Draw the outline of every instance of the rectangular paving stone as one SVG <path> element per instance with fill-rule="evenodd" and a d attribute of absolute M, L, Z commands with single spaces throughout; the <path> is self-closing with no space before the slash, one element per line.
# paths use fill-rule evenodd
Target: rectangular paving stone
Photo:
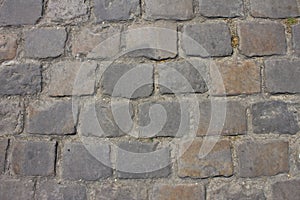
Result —
<path fill-rule="evenodd" d="M 51 66 L 50 73 L 50 77 L 49 90 L 48 92 L 49 96 L 71 96 L 76 95 L 80 96 L 85 95 L 90 95 L 94 94 L 95 88 L 96 73 L 97 63 L 93 62 L 82 62 L 76 61 L 72 62 L 66 61 L 61 61 L 63 62 L 56 63 Z"/>
<path fill-rule="evenodd" d="M 63 179 L 70 180 L 75 180 L 94 181 L 110 177 L 112 173 L 110 158 L 110 146 L 106 144 L 92 143 L 88 141 L 84 143 L 68 143 L 64 145 L 62 156 L 62 175 Z"/>
<path fill-rule="evenodd" d="M 67 38 L 67 34 L 65 29 L 63 28 L 38 28 L 40 29 L 35 29 L 28 31 L 27 30 L 24 34 L 25 45 L 24 43 L 25 55 L 25 56 L 31 58 L 52 58 L 57 57 L 63 54 L 64 52 L 65 45 Z"/>
<path fill-rule="evenodd" d="M 11 60 L 15 58 L 17 50 L 17 35 L 15 34 L 0 34 L 0 44 L 1 48 L 0 49 L 0 62 L 8 60 Z"/>
<path fill-rule="evenodd" d="M 251 14 L 253 17 L 266 18 L 274 18 L 276 19 L 281 18 L 296 17 L 300 15 L 299 8 L 299 6 L 297 0 L 285 0 L 284 3 L 282 1 L 278 0 L 250 0 L 250 5 L 251 9 L 250 10 Z"/>
<path fill-rule="evenodd" d="M 121 97 L 134 99 L 139 98 L 146 97 L 150 96 L 153 92 L 154 88 L 154 69 L 152 64 L 133 64 L 115 63 L 108 66 L 102 75 L 101 84 L 102 89 L 104 94 L 109 95 L 115 97 Z"/>
<path fill-rule="evenodd" d="M 170 150 L 167 146 L 159 149 L 157 149 L 157 144 L 153 143 L 148 143 L 132 142 L 128 142 L 122 142 L 118 144 L 116 163 L 117 176 L 120 178 L 135 179 L 157 178 L 161 178 L 166 177 L 171 173 L 171 169 Z"/>
<path fill-rule="evenodd" d="M 213 57 L 228 56 L 232 54 L 231 37 L 230 31 L 228 26 L 222 22 L 217 23 L 209 23 L 189 25 L 185 25 L 183 28 L 182 42 L 182 46 L 184 51 L 187 56 Z"/>
<path fill-rule="evenodd" d="M 161 19 L 184 20 L 191 19 L 193 16 L 193 0 L 145 0 L 145 18 L 153 20 L 154 19 Z"/>
<path fill-rule="evenodd" d="M 21 132 L 23 128 L 23 120 L 24 108 L 22 104 L 17 100 L 11 99 L 1 99 L 0 104 L 0 134 L 1 136 L 6 135 L 10 135 L 17 134 Z"/>
<path fill-rule="evenodd" d="M 280 59 L 282 60 L 269 60 L 265 61 L 265 74 L 266 90 L 271 93 L 300 93 L 300 60 L 298 60 L 292 61 L 284 59 Z"/>
<path fill-rule="evenodd" d="M 278 140 L 261 142 L 248 141 L 243 143 L 238 146 L 237 149 L 238 164 L 239 174 L 240 177 L 247 177 L 251 178 L 263 176 L 273 176 L 281 173 L 285 173 L 289 171 L 289 155 L 288 153 L 289 143 L 284 141 Z"/>
<path fill-rule="evenodd" d="M 108 60 L 115 57 L 120 53 L 121 43 L 121 28 L 117 26 L 110 26 L 112 27 L 101 28 L 97 27 L 85 28 L 75 34 L 72 40 L 72 52 L 73 56 L 86 56 L 93 59 L 106 59 Z"/>
<path fill-rule="evenodd" d="M 272 188 L 272 197 L 277 200 L 298 200 L 300 195 L 300 189 L 299 191 L 300 185 L 300 180 L 296 179 L 290 179 L 292 180 L 280 181 L 275 183 L 271 186 Z"/>
<path fill-rule="evenodd" d="M 17 65 L 6 66 L 2 65 L 1 67 L 0 65 L 0 84 L 1 86 L 0 91 L 0 95 L 32 95 L 36 94 L 41 91 L 41 67 L 40 65 L 32 64 L 15 64 Z"/>
<path fill-rule="evenodd" d="M 205 190 L 202 184 L 174 184 L 176 185 L 170 184 L 171 185 L 165 184 L 158 184 L 156 185 L 155 185 L 152 191 L 152 199 L 155 200 L 175 200 L 179 199 L 190 200 L 204 200 L 205 198 Z"/>
<path fill-rule="evenodd" d="M 0 13 L 0 26 L 6 26 L 11 25 L 15 26 L 26 25 L 33 25 L 41 18 L 42 14 L 43 4 L 43 0 L 3 0 L 2 2 L 1 0 Z"/>
<path fill-rule="evenodd" d="M 300 57 L 300 24 L 292 26 L 292 41 L 293 49 L 295 54 Z"/>
<path fill-rule="evenodd" d="M 5 170 L 5 161 L 6 157 L 7 149 L 9 142 L 9 140 L 7 139 L 1 139 L 0 142 L 0 174 L 2 174 Z"/>
<path fill-rule="evenodd" d="M 200 14 L 207 17 L 230 17 L 228 18 L 243 16 L 244 14 L 243 0 L 199 0 L 200 6 Z"/>
<path fill-rule="evenodd" d="M 34 141 L 13 141 L 12 164 L 12 169 L 14 173 L 18 175 L 29 176 L 53 176 L 55 173 L 56 148 L 56 142 Z"/>
<path fill-rule="evenodd" d="M 240 41 L 239 49 L 241 53 L 249 57 L 258 56 L 283 55 L 286 54 L 287 46 L 285 34 L 285 30 L 283 25 L 275 22 L 241 22 L 238 26 L 238 34 Z"/>
<path fill-rule="evenodd" d="M 167 59 L 176 57 L 177 53 L 177 28 L 176 24 L 167 22 L 159 22 L 154 23 L 150 25 L 144 25 L 136 24 L 129 26 L 127 30 L 124 32 L 125 36 L 126 49 L 125 50 L 130 57 L 145 57 L 150 59 L 159 60 Z"/>
<path fill-rule="evenodd" d="M 192 141 L 183 142 L 180 146 L 179 155 L 183 155 L 178 159 L 178 176 L 184 178 L 182 177 L 199 178 L 205 178 L 218 176 L 222 176 L 227 177 L 233 175 L 233 165 L 231 151 L 230 142 L 226 140 L 220 140 L 215 145 L 213 141 L 206 141 L 206 144 L 201 138 L 197 138 Z M 203 158 L 202 156 L 204 152 L 200 152 L 201 146 L 204 145 L 207 147 L 213 146 L 212 150 L 206 155 Z"/>
<path fill-rule="evenodd" d="M 253 61 L 241 61 L 243 62 L 235 61 L 227 61 L 223 62 L 221 61 L 216 63 L 218 72 L 215 71 L 215 68 L 211 68 L 211 72 L 210 72 L 212 83 L 212 94 L 217 95 L 232 95 L 251 94 L 260 93 L 261 89 L 261 82 L 260 67 Z M 215 74 L 215 73 L 220 73 L 222 79 L 221 81 Z"/>
<path fill-rule="evenodd" d="M 280 101 L 269 101 L 267 102 L 261 102 L 257 103 L 252 106 L 252 115 L 253 115 L 252 119 L 253 129 L 254 133 L 269 133 L 290 134 L 294 134 L 298 132 L 299 131 L 299 127 L 297 119 L 293 112 L 288 109 L 288 104 L 284 102 Z"/>
<path fill-rule="evenodd" d="M 93 0 L 93 3 L 94 7 L 93 12 L 96 18 L 96 22 L 109 21 L 116 21 L 127 20 L 131 19 L 135 16 L 139 15 L 140 11 L 140 1 L 138 0 L 123 0 L 119 1 L 109 0 Z"/>
<path fill-rule="evenodd" d="M 37 199 L 59 200 L 73 200 L 71 199 L 78 200 L 87 200 L 86 187 L 78 184 L 59 184 L 55 181 L 51 180 L 48 181 L 44 181 L 38 182 L 36 191 L 35 195 Z"/>
<path fill-rule="evenodd" d="M 52 135 L 50 134 L 58 135 L 71 134 L 75 133 L 76 119 L 73 118 L 76 116 L 76 110 L 72 108 L 72 100 L 56 100 L 54 101 L 36 101 L 31 103 L 28 108 L 28 113 L 26 125 L 26 131 L 31 134 Z"/>
<path fill-rule="evenodd" d="M 19 199 L 26 200 L 30 200 L 34 199 L 34 182 L 30 180 L 26 180 L 10 179 L 3 177 L 0 181 L 0 194 L 1 200 L 21 200 Z"/>

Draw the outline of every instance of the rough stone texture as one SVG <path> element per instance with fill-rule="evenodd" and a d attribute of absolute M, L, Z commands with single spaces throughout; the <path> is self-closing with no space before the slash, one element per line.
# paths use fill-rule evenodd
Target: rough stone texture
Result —
<path fill-rule="evenodd" d="M 252 108 L 253 120 L 252 118 L 253 129 L 254 133 L 269 133 L 290 134 L 294 134 L 298 132 L 299 131 L 299 127 L 297 119 L 293 112 L 288 109 L 288 105 L 284 102 L 280 101 L 271 101 L 267 102 L 260 102 L 253 105 Z"/>
<path fill-rule="evenodd" d="M 225 102 L 213 102 L 215 106 L 213 111 L 212 108 L 212 102 L 209 101 L 199 102 L 200 118 L 199 125 L 197 133 L 198 136 L 213 135 L 219 134 L 224 135 L 235 135 L 246 134 L 247 130 L 247 125 L 246 108 L 238 102 L 231 101 Z M 226 110 L 224 118 L 224 123 L 215 123 L 221 120 L 217 117 L 222 115 L 222 110 L 218 108 L 222 106 L 226 106 Z M 208 130 L 210 126 L 210 131 Z M 216 125 L 222 125 L 221 126 Z"/>
<path fill-rule="evenodd" d="M 35 193 L 36 199 L 59 200 L 86 200 L 87 198 L 86 189 L 84 186 L 76 184 L 69 184 L 65 185 L 59 184 L 56 182 L 51 180 L 49 181 L 43 181 L 37 184 L 36 195 Z"/>
<path fill-rule="evenodd" d="M 288 146 L 289 146 L 288 142 L 277 140 L 278 141 L 274 141 L 262 142 L 256 142 L 248 141 L 243 143 L 238 146 L 237 151 L 238 162 L 239 176 L 242 177 L 250 177 L 250 178 L 254 177 L 265 176 L 272 176 L 276 175 L 280 173 L 284 173 L 289 171 L 289 163 Z"/>
<path fill-rule="evenodd" d="M 21 132 L 23 127 L 23 114 L 24 110 L 23 106 L 19 101 L 11 99 L 1 99 L 0 104 L 0 136 L 7 135 L 17 134 Z"/>
<path fill-rule="evenodd" d="M 207 17 L 236 17 L 243 16 L 244 13 L 243 2 L 242 0 L 199 0 L 200 2 L 200 14 Z"/>
<path fill-rule="evenodd" d="M 74 56 L 79 55 L 84 55 L 89 58 L 106 59 L 112 58 L 116 56 L 120 53 L 121 37 L 121 27 L 108 27 L 102 29 L 98 27 L 94 27 L 92 28 L 88 28 L 82 29 L 79 33 L 75 34 L 74 38 L 72 41 L 72 52 Z"/>
<path fill-rule="evenodd" d="M 283 60 L 267 60 L 265 63 L 265 75 L 266 89 L 268 92 L 275 93 L 300 93 L 300 61 L 295 61 L 285 60 L 281 59 Z"/>
<path fill-rule="evenodd" d="M 54 0 L 50 0 L 48 3 L 47 9 L 46 12 L 46 17 L 50 18 L 52 22 L 53 21 L 58 21 L 68 20 L 72 19 L 77 18 L 86 14 L 87 14 L 87 5 L 84 3 L 87 1 L 83 0 L 72 0 L 64 1 Z"/>
<path fill-rule="evenodd" d="M 217 78 L 215 78 L 214 73 L 217 73 L 213 70 L 211 70 L 212 88 L 212 93 L 215 95 L 231 95 L 250 94 L 259 93 L 261 90 L 261 84 L 260 67 L 253 61 L 246 61 L 242 62 L 236 61 L 226 61 L 224 62 L 217 62 L 216 64 L 218 67 L 218 73 L 220 73 L 223 80 L 221 81 Z"/>
<path fill-rule="evenodd" d="M 125 183 L 127 184 L 121 183 L 106 183 L 95 189 L 95 200 L 106 200 L 110 199 L 117 200 L 139 200 L 148 199 L 147 188 L 146 188 L 144 183 Z"/>
<path fill-rule="evenodd" d="M 230 33 L 229 28 L 224 22 L 220 22 L 218 23 L 209 23 L 190 25 L 185 25 L 183 29 L 182 42 L 183 49 L 186 55 L 191 56 L 209 57 L 213 57 L 228 56 L 232 54 L 231 37 Z"/>
<path fill-rule="evenodd" d="M 231 152 L 230 142 L 226 140 L 222 140 L 218 141 L 210 152 L 204 157 L 202 155 L 203 152 L 200 152 L 201 146 L 204 145 L 208 148 L 212 145 L 214 145 L 213 141 L 206 141 L 204 144 L 202 139 L 197 138 L 192 141 L 185 142 L 180 145 L 179 155 L 181 155 L 178 161 L 178 177 L 205 178 L 219 176 L 223 176 L 227 177 L 233 175 L 233 166 Z"/>
<path fill-rule="evenodd" d="M 163 184 L 159 184 L 154 186 L 152 193 L 153 193 L 153 200 L 200 200 L 204 200 L 205 198 L 205 190 L 203 186 L 199 184 L 181 184 L 173 185 Z"/>
<path fill-rule="evenodd" d="M 279 200 L 298 200 L 300 195 L 300 189 L 299 191 L 300 185 L 300 181 L 296 179 L 292 180 L 290 180 L 278 182 L 273 184 L 272 187 L 272 194 L 274 199 Z"/>
<path fill-rule="evenodd" d="M 287 51 L 287 47 L 284 27 L 280 24 L 275 22 L 241 22 L 238 26 L 238 33 L 240 40 L 240 44 L 239 48 L 242 54 L 250 57 L 255 56 L 280 55 L 284 55 Z"/>
<path fill-rule="evenodd" d="M 28 111 L 27 122 L 27 132 L 33 134 L 37 134 L 46 135 L 55 134 L 59 135 L 75 133 L 75 126 L 76 122 L 74 120 L 73 115 L 76 116 L 76 113 L 73 113 L 72 106 L 72 100 L 59 100 L 57 101 L 37 101 L 29 105 Z"/>
<path fill-rule="evenodd" d="M 242 184 L 238 182 L 228 183 L 223 181 L 222 183 L 218 182 L 212 182 L 207 189 L 207 200 L 216 200 L 214 199 L 223 200 L 252 200 L 266 200 L 263 190 L 257 188 L 255 184 L 251 185 L 252 184 Z"/>
<path fill-rule="evenodd" d="M 153 72 L 153 65 L 149 64 L 112 64 L 106 69 L 102 75 L 101 85 L 104 94 L 109 95 L 114 97 L 137 98 L 146 97 L 151 95 L 153 91 L 154 87 Z"/>
<path fill-rule="evenodd" d="M 95 81 L 96 79 L 95 74 L 97 66 L 96 62 L 77 62 L 79 61 L 71 62 L 67 62 L 64 61 L 57 63 L 52 66 L 50 72 L 50 81 L 48 94 L 51 96 L 65 96 L 80 95 L 78 96 L 85 95 L 92 95 L 95 90 Z"/>
<path fill-rule="evenodd" d="M 30 180 L 24 180 L 10 179 L 2 178 L 0 182 L 0 196 L 1 200 L 21 200 L 19 199 L 26 200 L 32 200 L 34 197 L 34 182 Z"/>
<path fill-rule="evenodd" d="M 4 26 L 11 25 L 15 26 L 24 25 L 32 25 L 34 24 L 41 18 L 43 5 L 43 0 L 2 0 L 0 3 L 0 26 Z"/>
<path fill-rule="evenodd" d="M 17 141 L 13 143 L 12 164 L 12 168 L 15 174 L 29 176 L 53 176 L 55 173 L 56 148 L 56 142 L 51 142 L 37 141 L 39 142 L 31 141 Z"/>
<path fill-rule="evenodd" d="M 2 174 L 4 172 L 5 168 L 5 162 L 7 149 L 9 142 L 9 140 L 5 139 L 1 139 L 0 142 L 0 174 Z"/>
<path fill-rule="evenodd" d="M 123 0 L 119 1 L 109 0 L 93 0 L 94 6 L 94 14 L 96 18 L 96 22 L 109 21 L 116 21 L 132 19 L 134 16 L 139 14 L 140 10 L 139 0 Z"/>
<path fill-rule="evenodd" d="M 106 178 L 112 175 L 112 171 L 110 161 L 110 148 L 107 144 L 92 143 L 69 143 L 65 144 L 63 149 L 62 156 L 62 178 L 69 180 L 76 180 L 95 181 L 101 178 Z"/>
<path fill-rule="evenodd" d="M 0 34 L 0 62 L 7 60 L 11 60 L 14 58 L 15 58 L 17 50 L 17 35 L 15 34 Z"/>
<path fill-rule="evenodd" d="M 5 65 L 0 66 L 0 84 L 1 86 L 0 91 L 0 95 L 32 95 L 36 94 L 41 91 L 41 67 L 40 65 L 32 64 L 15 64 L 17 65 L 7 66 L 3 66 Z"/>
<path fill-rule="evenodd" d="M 26 57 L 35 58 L 46 58 L 57 57 L 63 54 L 64 52 L 65 43 L 67 38 L 67 34 L 65 29 L 63 28 L 39 28 L 41 29 L 36 29 L 25 32 L 25 55 Z"/>
<path fill-rule="evenodd" d="M 134 57 L 144 57 L 156 60 L 161 60 L 176 57 L 177 53 L 177 28 L 176 24 L 171 23 L 167 22 L 161 22 L 159 21 L 152 25 L 133 25 L 129 26 L 127 31 L 124 33 L 126 38 L 126 52 L 128 52 L 129 56 Z"/>
<path fill-rule="evenodd" d="M 270 18 L 282 18 L 295 17 L 300 15 L 299 10 L 299 8 L 297 0 L 285 0 L 283 4 L 281 0 L 263 0 L 265 1 L 257 0 L 250 0 L 251 14 L 253 17 Z"/>
<path fill-rule="evenodd" d="M 292 27 L 292 37 L 293 49 L 296 55 L 299 56 L 300 56 L 300 24 L 293 26 Z"/>
<path fill-rule="evenodd" d="M 205 65 L 199 66 L 195 66 L 186 61 L 182 61 L 178 62 L 170 62 L 166 63 L 158 64 L 158 82 L 161 94 L 168 94 L 172 93 L 176 94 L 183 93 L 204 93 L 208 91 L 208 88 L 206 84 L 207 76 L 207 69 Z"/>
<path fill-rule="evenodd" d="M 133 123 L 132 120 L 134 115 L 133 106 L 131 103 L 123 102 L 111 102 L 107 103 L 99 101 L 95 102 L 84 105 L 80 115 L 79 124 L 79 131 L 81 135 L 85 136 L 108 137 L 117 137 L 122 136 L 126 134 L 129 134 L 133 127 Z"/>
<path fill-rule="evenodd" d="M 117 176 L 120 178 L 141 179 L 152 178 L 156 178 L 167 177 L 171 172 L 170 148 L 165 148 L 157 149 L 157 144 L 153 143 L 126 142 L 122 142 L 118 144 L 117 158 L 116 164 Z"/>

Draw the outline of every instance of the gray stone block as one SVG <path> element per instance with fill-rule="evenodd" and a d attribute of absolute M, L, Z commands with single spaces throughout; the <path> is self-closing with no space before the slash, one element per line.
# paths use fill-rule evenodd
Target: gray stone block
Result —
<path fill-rule="evenodd" d="M 200 2 L 200 14 L 207 17 L 229 17 L 229 18 L 233 17 L 237 17 L 245 15 L 244 14 L 243 0 L 199 0 Z"/>
<path fill-rule="evenodd" d="M 292 179 L 290 180 L 277 182 L 272 185 L 272 195 L 273 199 L 280 200 L 298 200 L 300 195 L 300 189 L 299 191 L 300 185 L 300 181 L 297 179 Z"/>
<path fill-rule="evenodd" d="M 5 168 L 5 161 L 6 157 L 7 149 L 9 142 L 9 140 L 7 139 L 4 139 L 0 140 L 0 174 L 2 174 L 4 172 Z"/>
<path fill-rule="evenodd" d="M 19 101 L 11 99 L 2 99 L 0 103 L 0 135 L 8 135 L 17 134 L 21 132 L 23 128 L 23 118 L 24 110 L 23 106 Z"/>
<path fill-rule="evenodd" d="M 34 182 L 30 180 L 26 180 L 10 179 L 2 178 L 0 182 L 0 194 L 1 200 L 21 200 L 19 199 L 26 200 L 30 200 L 34 199 Z"/>
<path fill-rule="evenodd" d="M 300 24 L 297 25 L 293 26 L 292 27 L 292 40 L 294 53 L 298 56 L 300 56 Z"/>

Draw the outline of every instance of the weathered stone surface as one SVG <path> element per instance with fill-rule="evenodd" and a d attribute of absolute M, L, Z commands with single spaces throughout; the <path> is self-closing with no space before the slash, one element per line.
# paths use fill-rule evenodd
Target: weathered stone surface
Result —
<path fill-rule="evenodd" d="M 283 4 L 282 1 L 278 0 L 263 0 L 265 1 L 257 0 L 250 0 L 251 14 L 253 17 L 270 18 L 282 18 L 295 17 L 300 15 L 299 10 L 299 8 L 297 0 L 285 0 Z"/>
<path fill-rule="evenodd" d="M 168 94 L 172 93 L 176 94 L 183 93 L 204 93 L 208 91 L 208 88 L 206 84 L 207 77 L 208 71 L 205 63 L 200 66 L 193 65 L 186 61 L 181 61 L 179 62 L 170 62 L 166 63 L 158 64 L 158 82 L 161 94 Z"/>
<path fill-rule="evenodd" d="M 253 129 L 254 133 L 269 133 L 290 134 L 294 134 L 298 132 L 299 128 L 298 123 L 296 117 L 291 110 L 290 112 L 286 103 L 279 101 L 270 101 L 268 102 L 261 102 L 257 103 L 252 106 L 252 115 L 253 115 L 252 119 Z"/>
<path fill-rule="evenodd" d="M 118 148 L 116 165 L 117 175 L 120 178 L 133 178 L 138 179 L 167 177 L 171 172 L 170 148 L 166 148 L 156 149 L 157 145 L 158 144 L 152 143 L 151 144 L 147 143 L 132 142 L 122 142 L 118 144 Z"/>
<path fill-rule="evenodd" d="M 139 0 L 123 0 L 119 1 L 109 0 L 93 0 L 94 5 L 94 9 L 93 9 L 95 17 L 96 17 L 96 22 L 109 21 L 116 21 L 132 19 L 134 16 L 139 14 L 140 10 Z"/>
<path fill-rule="evenodd" d="M 143 182 L 142 184 L 138 183 L 126 182 L 128 183 L 107 183 L 100 186 L 95 189 L 95 199 L 98 200 L 106 200 L 110 199 L 117 200 L 139 200 L 148 199 L 147 189 Z"/>
<path fill-rule="evenodd" d="M 199 102 L 200 118 L 199 125 L 197 133 L 198 136 L 213 135 L 219 134 L 224 135 L 233 135 L 246 134 L 247 130 L 247 125 L 246 108 L 238 102 L 231 101 L 225 102 L 214 102 L 214 110 L 212 110 L 212 102 L 209 101 Z M 223 114 L 225 117 L 224 125 L 220 124 L 220 120 L 217 116 L 222 116 L 222 110 L 218 108 L 222 106 L 226 106 L 225 116 L 223 112 Z M 217 119 L 212 119 L 212 116 Z M 210 121 L 212 120 L 218 120 L 216 121 Z M 208 129 L 210 126 L 210 132 Z"/>
<path fill-rule="evenodd" d="M 11 60 L 15 58 L 17 50 L 17 35 L 15 34 L 0 34 L 0 62 L 7 60 Z"/>
<path fill-rule="evenodd" d="M 176 24 L 165 22 L 160 22 L 160 21 L 150 25 L 133 25 L 129 26 L 127 31 L 124 33 L 126 38 L 126 47 L 125 51 L 128 52 L 129 56 L 134 57 L 144 57 L 156 60 L 160 60 L 170 58 L 174 58 L 177 54 L 177 28 Z"/>
<path fill-rule="evenodd" d="M 284 55 L 287 51 L 287 47 L 284 27 L 280 24 L 275 22 L 262 22 L 264 23 L 256 22 L 241 22 L 238 27 L 238 33 L 240 40 L 240 44 L 239 48 L 242 54 L 250 57 L 255 56 L 280 55 Z"/>
<path fill-rule="evenodd" d="M 105 70 L 102 76 L 101 85 L 103 89 L 103 93 L 114 97 L 137 98 L 146 97 L 151 95 L 153 91 L 154 87 L 153 72 L 153 65 L 149 64 L 112 64 Z"/>
<path fill-rule="evenodd" d="M 145 18 L 148 19 L 167 19 L 184 20 L 191 19 L 193 16 L 193 0 L 145 0 Z"/>
<path fill-rule="evenodd" d="M 66 185 L 58 184 L 57 182 L 53 181 L 49 180 L 51 181 L 43 181 L 37 184 L 36 197 L 36 199 L 58 200 L 87 200 L 86 189 L 84 186 L 76 184 L 70 184 Z"/>
<path fill-rule="evenodd" d="M 12 168 L 15 174 L 29 176 L 51 176 L 55 174 L 55 170 L 56 148 L 56 142 L 49 142 L 37 141 L 39 142 L 31 141 L 17 141 L 13 143 L 12 164 Z"/>
<path fill-rule="evenodd" d="M 11 99 L 1 99 L 0 106 L 0 135 L 8 135 L 17 134 L 21 132 L 23 127 L 23 111 L 24 113 L 23 105 L 18 101 Z"/>
<path fill-rule="evenodd" d="M 266 90 L 271 93 L 300 93 L 300 61 L 295 61 L 285 60 L 281 59 L 283 60 L 267 60 L 265 63 L 265 68 Z"/>
<path fill-rule="evenodd" d="M 152 193 L 152 199 L 155 200 L 184 200 L 204 200 L 205 198 L 205 190 L 203 186 L 204 185 L 192 184 L 183 184 L 171 185 L 163 184 L 159 184 L 154 186 Z"/>
<path fill-rule="evenodd" d="M 243 16 L 244 12 L 243 9 L 243 1 L 241 0 L 199 0 L 200 2 L 200 14 L 207 17 L 236 17 Z"/>
<path fill-rule="evenodd" d="M 25 180 L 9 179 L 2 178 L 0 182 L 0 194 L 1 200 L 21 200 L 19 199 L 26 200 L 32 200 L 34 197 L 34 182 L 30 180 L 29 181 Z"/>
<path fill-rule="evenodd" d="M 271 176 L 276 175 L 280 173 L 289 172 L 289 161 L 288 146 L 289 146 L 288 142 L 277 140 L 279 141 L 259 142 L 248 141 L 239 145 L 237 149 L 238 164 L 239 174 L 240 177 L 248 177 Z"/>
<path fill-rule="evenodd" d="M 198 139 L 192 140 L 194 141 L 185 142 L 180 145 L 180 149 L 179 154 L 181 156 L 178 161 L 178 173 L 179 177 L 204 178 L 218 176 L 223 176 L 227 177 L 233 175 L 233 166 L 231 152 L 230 142 L 226 140 L 222 140 L 218 141 L 210 152 L 204 157 L 199 157 L 203 154 L 200 151 L 201 146 L 205 145 L 208 147 L 215 144 L 211 141 L 208 141 L 204 144 L 202 139 Z"/>
<path fill-rule="evenodd" d="M 0 6 L 0 26 L 15 25 L 26 25 L 35 24 L 40 18 L 42 14 L 43 4 L 43 0 L 2 0 Z"/>
<path fill-rule="evenodd" d="M 132 119 L 134 114 L 133 107 L 132 103 L 122 102 L 113 102 L 107 103 L 99 101 L 94 102 L 96 103 L 91 103 L 84 105 L 80 115 L 79 124 L 79 131 L 81 135 L 85 136 L 108 137 L 117 137 L 122 136 L 126 134 L 129 134 L 133 127 L 133 123 Z"/>
<path fill-rule="evenodd" d="M 253 61 L 246 61 L 242 62 L 236 61 L 226 61 L 224 62 L 217 62 L 216 64 L 218 67 L 218 72 L 221 76 L 223 80 L 216 79 L 214 75 L 215 71 L 211 70 L 212 88 L 212 94 L 217 95 L 231 95 L 250 94 L 259 93 L 261 89 L 260 88 L 261 84 L 260 67 Z"/>
<path fill-rule="evenodd" d="M 300 24 L 293 26 L 292 29 L 292 37 L 293 49 L 296 55 L 299 56 L 300 56 Z"/>
<path fill-rule="evenodd" d="M 0 141 L 0 174 L 2 174 L 4 172 L 5 168 L 5 161 L 6 153 L 8 145 L 9 140 L 7 139 L 3 139 L 1 140 Z"/>
<path fill-rule="evenodd" d="M 78 62 L 80 61 L 70 62 L 63 61 L 53 65 L 50 70 L 50 79 L 48 95 L 53 96 L 65 96 L 80 95 L 78 96 L 85 95 L 92 95 L 95 90 L 95 74 L 97 66 L 97 63 L 93 62 Z"/>
<path fill-rule="evenodd" d="M 84 15 L 87 14 L 87 5 L 85 4 L 85 0 L 74 0 L 64 1 L 54 0 L 50 0 L 48 3 L 47 9 L 46 12 L 46 17 L 50 18 L 53 21 L 60 21 L 74 19 Z"/>
<path fill-rule="evenodd" d="M 225 23 L 221 22 L 219 23 L 209 23 L 190 25 L 185 25 L 183 29 L 182 43 L 183 49 L 186 55 L 191 56 L 210 57 L 214 57 L 227 56 L 232 54 L 231 37 L 230 31 L 228 26 Z"/>
<path fill-rule="evenodd" d="M 113 27 L 103 28 L 93 27 L 95 28 L 90 28 L 82 29 L 77 35 L 76 33 L 72 42 L 72 52 L 74 56 L 79 55 L 83 55 L 89 58 L 106 59 L 113 58 L 120 53 L 121 37 L 121 27 Z"/>
<path fill-rule="evenodd" d="M 110 160 L 110 147 L 105 144 L 87 143 L 81 144 L 83 143 L 66 143 L 63 148 L 62 169 L 62 178 L 69 180 L 78 180 L 93 181 L 98 180 L 101 178 L 106 178 L 112 175 L 112 172 Z"/>
<path fill-rule="evenodd" d="M 0 91 L 0 95 L 32 95 L 37 93 L 41 91 L 41 66 L 33 64 L 16 64 L 18 65 L 6 66 L 0 66 L 0 84 L 1 86 Z"/>
<path fill-rule="evenodd" d="M 26 129 L 28 133 L 37 134 L 55 134 L 59 135 L 75 133 L 75 125 L 76 123 L 73 117 L 72 102 L 71 100 L 64 101 L 60 100 L 58 101 L 38 101 L 30 104 L 28 110 L 27 125 L 27 129 Z M 76 113 L 73 115 L 76 116 Z"/>
<path fill-rule="evenodd" d="M 65 43 L 67 38 L 67 34 L 65 29 L 63 28 L 39 28 L 41 29 L 36 29 L 25 32 L 25 55 L 26 57 L 35 58 L 44 58 L 57 57 L 63 54 L 64 52 Z"/>
<path fill-rule="evenodd" d="M 215 182 L 211 182 L 211 183 L 207 189 L 207 200 L 217 200 L 215 199 L 222 200 L 251 200 L 266 200 L 263 190 L 259 189 L 253 184 L 254 185 L 248 184 L 242 185 L 242 184 L 238 182 L 230 183 L 225 182 L 223 183 Z"/>
<path fill-rule="evenodd" d="M 272 194 L 274 199 L 279 200 L 298 200 L 300 195 L 300 189 L 299 191 L 300 185 L 300 180 L 294 179 L 295 180 L 290 180 L 278 182 L 273 184 L 272 187 Z"/>

